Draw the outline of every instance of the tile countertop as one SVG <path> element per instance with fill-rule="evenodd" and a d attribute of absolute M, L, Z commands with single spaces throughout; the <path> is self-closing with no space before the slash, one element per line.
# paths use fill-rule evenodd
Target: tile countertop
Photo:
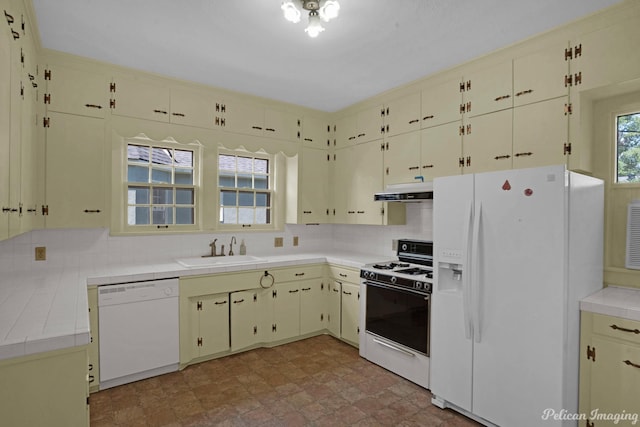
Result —
<path fill-rule="evenodd" d="M 34 271 L 26 271 L 3 274 L 0 278 L 0 360 L 88 344 L 90 340 L 87 289 L 88 285 L 101 285 L 197 275 L 250 270 L 267 267 L 272 268 L 324 262 L 358 269 L 364 264 L 381 261 L 385 256 L 344 252 L 327 254 L 321 253 L 296 254 L 273 256 L 260 256 L 266 261 L 258 263 L 229 265 L 199 268 L 187 268 L 175 262 L 139 265 L 113 266 L 89 269 L 68 267 L 50 268 Z"/>
<path fill-rule="evenodd" d="M 640 289 L 612 286 L 608 286 L 581 300 L 580 305 L 581 310 L 633 320 L 640 321 Z"/>

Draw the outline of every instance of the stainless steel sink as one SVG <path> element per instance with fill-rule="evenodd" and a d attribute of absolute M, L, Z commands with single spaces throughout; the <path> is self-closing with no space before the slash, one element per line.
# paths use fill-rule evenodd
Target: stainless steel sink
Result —
<path fill-rule="evenodd" d="M 245 264 L 257 263 L 266 261 L 266 259 L 250 255 L 241 255 L 237 256 L 230 256 L 208 257 L 193 257 L 176 259 L 176 261 L 183 266 L 188 268 L 226 265 Z"/>

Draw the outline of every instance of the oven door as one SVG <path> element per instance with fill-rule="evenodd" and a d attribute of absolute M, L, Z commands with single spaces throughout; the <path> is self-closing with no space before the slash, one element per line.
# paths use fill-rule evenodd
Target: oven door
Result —
<path fill-rule="evenodd" d="M 365 331 L 414 350 L 429 357 L 430 295 L 390 285 L 366 281 L 366 300 Z"/>

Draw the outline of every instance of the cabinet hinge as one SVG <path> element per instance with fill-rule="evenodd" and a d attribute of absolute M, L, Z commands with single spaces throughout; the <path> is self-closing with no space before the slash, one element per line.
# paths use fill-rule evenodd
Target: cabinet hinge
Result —
<path fill-rule="evenodd" d="M 582 54 L 582 45 L 580 44 L 573 48 L 573 54 L 574 58 L 576 58 Z"/>
<path fill-rule="evenodd" d="M 44 79 L 47 80 L 51 80 L 51 70 L 49 69 L 45 69 L 44 72 Z"/>
<path fill-rule="evenodd" d="M 588 345 L 587 348 L 587 360 L 592 360 L 594 363 L 596 359 L 596 351 L 595 347 L 592 347 Z"/>
<path fill-rule="evenodd" d="M 358 301 L 360 298 L 360 293 L 358 290 L 357 297 Z"/>
<path fill-rule="evenodd" d="M 459 167 L 462 167 L 460 168 L 464 167 L 464 159 L 465 158 L 461 157 L 457 160 L 459 160 Z"/>
<path fill-rule="evenodd" d="M 44 94 L 43 96 L 44 104 L 50 104 L 51 96 L 51 94 Z"/>
<path fill-rule="evenodd" d="M 50 127 L 50 118 L 46 117 L 43 117 L 43 127 L 48 128 Z"/>
<path fill-rule="evenodd" d="M 253 334 L 256 335 L 257 335 L 257 326 L 254 326 L 253 329 Z"/>
<path fill-rule="evenodd" d="M 275 332 L 273 333 L 277 332 L 277 326 L 276 324 L 272 324 L 272 332 Z"/>
<path fill-rule="evenodd" d="M 321 283 L 321 290 L 324 290 L 324 283 Z"/>
<path fill-rule="evenodd" d="M 573 84 L 573 78 L 571 74 L 564 76 L 564 85 L 565 87 L 572 86 Z"/>
<path fill-rule="evenodd" d="M 330 154 L 327 154 L 327 161 L 330 161 Z"/>
<path fill-rule="evenodd" d="M 323 321 L 324 321 L 324 315 L 322 312 L 320 315 L 320 320 Z"/>
<path fill-rule="evenodd" d="M 461 92 L 461 93 L 465 91 L 465 83 L 463 82 L 461 82 L 459 86 L 459 92 Z"/>
<path fill-rule="evenodd" d="M 25 60 L 25 56 L 22 47 L 21 50 L 21 63 L 23 66 L 24 67 Z"/>
<path fill-rule="evenodd" d="M 466 165 L 468 168 L 471 164 L 471 156 L 467 156 L 466 161 Z"/>
<path fill-rule="evenodd" d="M 465 112 L 465 108 L 466 110 L 465 104 L 460 104 L 460 114 L 464 114 Z"/>
<path fill-rule="evenodd" d="M 42 214 L 43 216 L 47 216 L 49 213 L 49 209 L 48 205 L 42 205 L 42 210 L 41 208 Z"/>
<path fill-rule="evenodd" d="M 566 155 L 571 155 L 572 153 L 572 144 L 570 143 L 565 143 L 563 146 L 563 154 Z"/>
<path fill-rule="evenodd" d="M 570 103 L 564 105 L 564 115 L 568 115 L 572 114 L 572 104 Z"/>
<path fill-rule="evenodd" d="M 253 302 L 257 302 L 257 293 L 254 293 L 253 296 Z"/>
<path fill-rule="evenodd" d="M 200 347 L 203 345 L 203 340 L 200 336 L 198 339 L 197 337 L 197 346 Z"/>
<path fill-rule="evenodd" d="M 110 93 L 115 93 L 116 91 L 116 84 L 115 82 L 111 82 L 109 87 L 110 91 Z"/>
<path fill-rule="evenodd" d="M 459 128 L 459 135 L 463 135 L 465 134 L 464 125 L 460 125 Z"/>
<path fill-rule="evenodd" d="M 576 85 L 576 86 L 582 83 L 582 78 L 581 71 L 579 72 L 574 74 L 574 85 Z"/>
<path fill-rule="evenodd" d="M 569 60 L 573 58 L 573 52 L 572 48 L 566 48 L 564 53 L 564 57 L 565 61 Z"/>
<path fill-rule="evenodd" d="M 196 305 L 196 309 L 199 311 L 203 310 L 202 309 L 202 301 L 198 301 Z"/>
<path fill-rule="evenodd" d="M 111 109 L 115 109 L 116 107 L 116 100 L 114 99 L 110 99 L 109 105 Z"/>
<path fill-rule="evenodd" d="M 272 292 L 272 296 L 273 298 L 277 298 L 277 290 L 273 290 Z"/>

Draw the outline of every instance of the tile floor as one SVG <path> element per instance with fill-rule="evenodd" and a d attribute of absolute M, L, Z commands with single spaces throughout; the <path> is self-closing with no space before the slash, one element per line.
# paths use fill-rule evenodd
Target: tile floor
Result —
<path fill-rule="evenodd" d="M 324 335 L 269 349 L 259 349 L 191 366 L 181 371 L 117 387 L 91 394 L 91 427 L 118 426 L 399 426 L 474 426 L 478 424 L 450 410 L 442 410 L 432 405 L 430 392 L 358 356 L 358 350 L 328 335 Z"/>

